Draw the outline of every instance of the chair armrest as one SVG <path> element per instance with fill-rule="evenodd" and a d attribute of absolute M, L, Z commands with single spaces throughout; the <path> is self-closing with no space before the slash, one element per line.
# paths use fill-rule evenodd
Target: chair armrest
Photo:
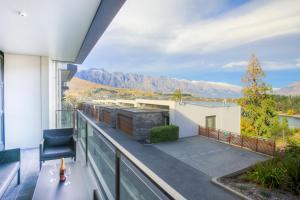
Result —
<path fill-rule="evenodd" d="M 75 152 L 76 150 L 76 142 L 77 142 L 74 138 L 72 141 L 72 147 Z"/>
<path fill-rule="evenodd" d="M 40 155 L 41 157 L 41 155 L 44 150 L 44 139 L 42 139 L 39 145 Z"/>
<path fill-rule="evenodd" d="M 0 151 L 0 163 L 2 163 L 15 162 L 20 161 L 20 148 L 15 148 L 17 149 L 12 149 L 8 150 Z"/>

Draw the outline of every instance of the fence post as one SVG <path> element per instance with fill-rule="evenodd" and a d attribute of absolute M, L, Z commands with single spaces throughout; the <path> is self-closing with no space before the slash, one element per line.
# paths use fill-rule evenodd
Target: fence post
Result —
<path fill-rule="evenodd" d="M 241 148 L 243 148 L 243 141 L 244 143 L 243 134 L 241 137 Z"/>
<path fill-rule="evenodd" d="M 256 139 L 256 153 L 258 149 L 258 136 Z"/>
<path fill-rule="evenodd" d="M 207 128 L 207 137 L 209 137 L 209 128 Z"/>
<path fill-rule="evenodd" d="M 276 143 L 274 139 L 273 144 L 273 157 L 275 155 L 276 149 Z"/>

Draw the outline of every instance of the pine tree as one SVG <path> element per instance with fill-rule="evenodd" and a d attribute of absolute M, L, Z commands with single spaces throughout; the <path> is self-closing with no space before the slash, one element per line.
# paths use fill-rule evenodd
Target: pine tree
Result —
<path fill-rule="evenodd" d="M 244 84 L 243 91 L 243 97 L 240 101 L 240 105 L 242 106 L 242 115 L 241 128 L 242 134 L 250 135 L 255 136 L 261 136 L 268 137 L 272 136 L 277 129 L 279 124 L 277 115 L 275 111 L 275 102 L 269 93 L 273 90 L 264 81 L 265 75 L 259 62 L 256 56 L 253 54 L 247 67 L 247 71 L 245 76 L 242 80 Z"/>

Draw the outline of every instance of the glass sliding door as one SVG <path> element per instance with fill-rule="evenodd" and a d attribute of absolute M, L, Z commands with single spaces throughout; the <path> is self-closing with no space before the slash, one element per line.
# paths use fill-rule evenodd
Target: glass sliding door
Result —
<path fill-rule="evenodd" d="M 0 149 L 1 151 L 4 147 L 4 128 L 4 55 L 0 50 Z"/>

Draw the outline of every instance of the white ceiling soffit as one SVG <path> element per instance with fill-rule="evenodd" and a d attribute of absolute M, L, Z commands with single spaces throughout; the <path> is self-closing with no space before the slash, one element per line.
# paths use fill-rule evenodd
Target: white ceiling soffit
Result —
<path fill-rule="evenodd" d="M 126 0 L 35 0 L 1 0 L 0 5 L 0 50 L 9 53 L 32 55 L 48 56 L 54 60 L 68 62 L 73 62 L 82 63 L 90 51 L 107 27 L 117 12 Z M 89 31 L 101 21 L 104 25 L 98 27 L 103 29 Z M 97 15 L 105 18 L 101 20 L 97 19 Z M 95 42 L 93 45 L 91 41 Z"/>

